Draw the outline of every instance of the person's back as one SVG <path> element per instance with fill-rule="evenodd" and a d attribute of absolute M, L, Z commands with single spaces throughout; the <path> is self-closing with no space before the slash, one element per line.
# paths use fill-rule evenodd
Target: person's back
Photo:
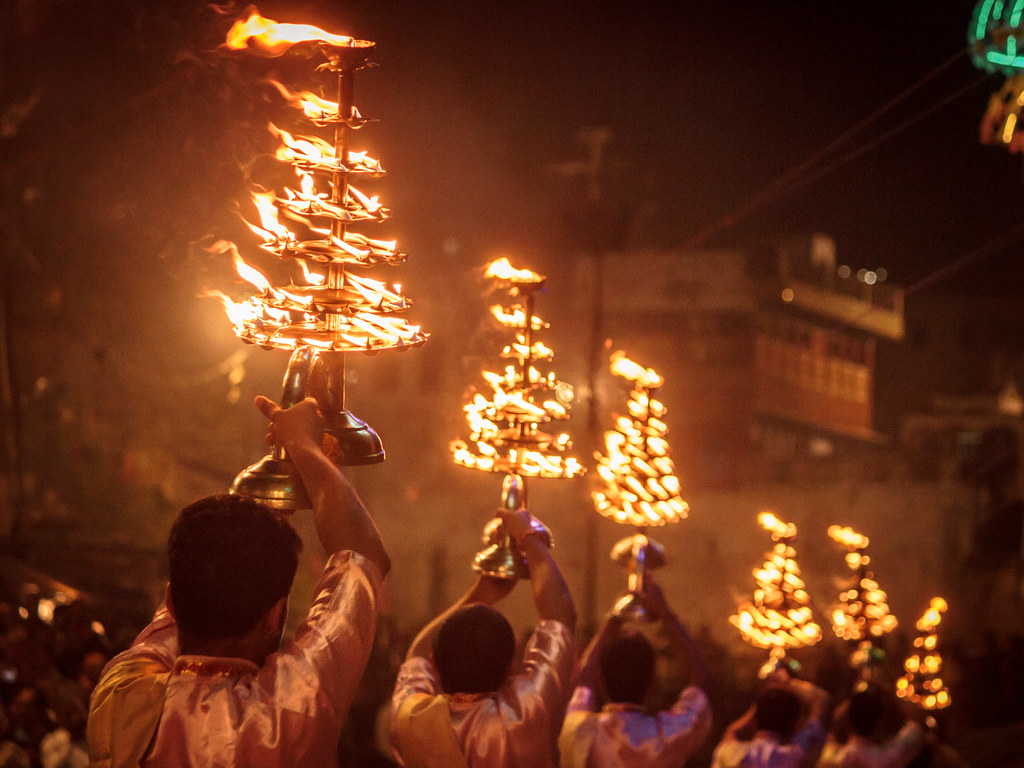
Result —
<path fill-rule="evenodd" d="M 712 768 L 808 768 L 814 765 L 825 738 L 823 719 L 827 693 L 805 681 L 787 680 L 781 685 L 771 685 L 760 694 L 755 704 L 742 716 L 729 725 L 713 754 Z M 801 722 L 801 707 L 808 710 Z"/>
<path fill-rule="evenodd" d="M 170 582 L 166 603 L 130 648 L 109 662 L 92 696 L 88 733 L 91 764 L 100 768 L 126 766 L 329 766 L 337 763 L 337 739 L 370 651 L 375 631 L 377 596 L 389 563 L 375 528 L 353 489 L 319 449 L 319 417 L 312 399 L 284 412 L 262 397 L 257 403 L 272 422 L 272 431 L 295 463 L 313 500 L 318 535 L 328 555 L 308 616 L 291 641 L 281 645 L 288 594 L 296 568 L 300 539 L 281 514 L 243 497 L 224 495 L 206 498 L 180 511 L 169 540 Z"/>
<path fill-rule="evenodd" d="M 610 614 L 585 651 L 578 681 L 568 708 L 559 741 L 561 768 L 611 768 L 615 766 L 633 766 L 649 768 L 680 766 L 703 743 L 710 729 L 711 711 L 703 689 L 707 680 L 707 668 L 694 642 L 667 604 L 659 587 L 651 581 L 643 597 L 648 614 L 654 619 L 662 621 L 671 645 L 679 658 L 689 666 L 691 684 L 683 688 L 673 705 L 661 711 L 649 712 L 644 703 L 654 681 L 654 651 L 646 637 L 638 632 L 623 631 L 620 619 Z M 602 685 L 607 694 L 608 701 L 599 708 L 597 691 Z"/>
<path fill-rule="evenodd" d="M 819 768 L 904 768 L 920 753 L 925 741 L 925 729 L 918 723 L 908 719 L 895 735 L 888 739 L 879 737 L 885 706 L 885 698 L 878 686 L 868 685 L 855 692 L 846 703 L 839 714 L 839 719 L 845 719 L 849 732 L 849 738 L 843 741 L 831 735 L 825 745 L 818 763 Z"/>
<path fill-rule="evenodd" d="M 511 670 L 515 649 L 513 630 L 504 617 L 490 606 L 509 593 L 516 582 L 484 576 L 455 605 L 429 623 L 415 639 L 400 670 L 392 701 L 392 742 L 396 759 L 408 768 L 469 766 L 473 768 L 512 766 L 527 768 L 554 766 L 555 739 L 566 701 L 574 662 L 573 630 L 576 610 L 557 566 L 541 539 L 530 535 L 529 515 L 524 509 L 514 513 L 502 513 L 507 527 L 527 556 L 536 609 L 541 619 L 528 639 L 520 666 Z"/>

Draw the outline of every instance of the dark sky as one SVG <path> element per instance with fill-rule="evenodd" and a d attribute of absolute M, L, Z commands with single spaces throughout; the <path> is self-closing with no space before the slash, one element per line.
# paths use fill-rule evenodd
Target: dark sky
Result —
<path fill-rule="evenodd" d="M 894 281 L 912 289 L 950 264 L 965 264 L 939 282 L 945 288 L 1019 290 L 1014 247 L 986 248 L 1021 221 L 1022 160 L 977 141 L 977 125 L 1001 75 L 983 77 L 964 52 L 972 2 L 717 2 L 559 3 L 525 0 L 514 3 L 418 2 L 267 2 L 259 10 L 276 21 L 310 23 L 377 42 L 377 70 L 359 75 L 356 101 L 365 114 L 382 120 L 366 130 L 366 144 L 391 172 L 385 185 L 397 237 L 415 254 L 483 263 L 494 250 L 564 251 L 596 237 L 606 246 L 677 246 L 697 241 L 712 247 L 761 236 L 820 230 L 836 237 L 840 260 L 856 267 L 886 267 Z M 240 167 L 260 144 L 270 98 L 257 79 L 273 73 L 308 77 L 307 63 L 226 60 L 210 52 L 227 25 L 204 3 L 110 0 L 86 4 L 60 1 L 5 7 L 4 104 L 21 104 L 35 92 L 41 101 L 6 142 L 5 189 L 38 222 L 55 212 L 87 237 L 120 223 L 119 237 L 146 238 L 173 266 L 185 245 L 219 228 L 241 185 Z M 585 208 L 585 183 L 552 170 L 587 156 L 578 132 L 593 125 L 611 129 L 598 209 Z M 792 179 L 772 186 L 863 121 L 863 127 Z M 888 110 L 882 108 L 914 87 L 918 89 Z"/>
<path fill-rule="evenodd" d="M 1022 161 L 1000 148 L 979 145 L 977 127 L 989 95 L 1003 82 L 1000 75 L 985 77 L 964 53 L 971 2 L 740 2 L 526 3 L 310 4 L 311 15 L 338 16 L 340 28 L 378 41 L 382 80 L 402 95 L 378 105 L 385 122 L 410 114 L 410 93 L 418 93 L 414 120 L 392 127 L 381 152 L 390 155 L 404 140 L 440 148 L 460 174 L 485 169 L 506 183 L 464 207 L 471 218 L 478 205 L 497 239 L 503 222 L 515 231 L 517 201 L 561 185 L 549 167 L 585 155 L 576 133 L 584 126 L 605 125 L 613 131 L 603 192 L 609 205 L 627 220 L 633 244 L 677 245 L 712 227 L 711 246 L 751 236 L 815 230 L 836 236 L 840 259 L 864 267 L 886 266 L 894 280 L 911 288 L 954 261 L 972 262 L 941 282 L 948 289 L 1020 286 L 1012 247 L 983 257 L 976 252 L 1021 222 Z M 746 212 L 743 205 L 864 120 L 864 128 Z M 884 106 L 914 87 L 918 89 L 886 111 Z M 723 226 L 722 218 L 744 210 L 737 222 Z M 372 95 L 377 74 L 366 79 Z M 462 152 L 452 138 L 467 139 Z"/>

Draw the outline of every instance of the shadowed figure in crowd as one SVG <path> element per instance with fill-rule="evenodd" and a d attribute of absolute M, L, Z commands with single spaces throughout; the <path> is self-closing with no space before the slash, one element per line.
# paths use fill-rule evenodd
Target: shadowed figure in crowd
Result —
<path fill-rule="evenodd" d="M 463 597 L 418 633 L 399 672 L 392 701 L 392 741 L 396 759 L 409 768 L 505 767 L 546 768 L 556 765 L 555 741 L 568 697 L 575 656 L 573 636 L 576 620 L 574 603 L 559 568 L 543 537 L 535 533 L 528 510 L 500 511 L 506 529 L 527 561 L 534 604 L 540 620 L 526 644 L 522 661 L 514 671 L 515 637 L 508 620 L 492 606 L 508 594 L 517 582 L 482 575 Z"/>
<path fill-rule="evenodd" d="M 886 696 L 877 684 L 865 683 L 837 708 L 832 729 L 818 764 L 822 768 L 903 768 L 918 756 L 925 744 L 927 733 L 921 722 L 925 719 L 923 710 L 910 704 L 904 704 L 904 712 L 910 716 L 895 735 L 885 738 L 884 723 L 886 711 Z"/>
<path fill-rule="evenodd" d="M 92 697 L 88 733 L 91 764 L 100 768 L 127 766 L 336 766 L 339 735 L 371 650 L 377 621 L 378 599 L 390 562 L 373 521 L 348 480 L 322 451 L 323 421 L 311 397 L 286 410 L 260 396 L 255 403 L 271 422 L 268 441 L 283 446 L 298 471 L 312 501 L 316 530 L 327 557 L 309 613 L 292 640 L 281 644 L 288 596 L 296 570 L 301 541 L 283 514 L 248 499 L 230 494 L 205 498 L 181 510 L 173 526 L 168 545 L 170 581 L 165 602 L 131 647 L 109 662 Z"/>
<path fill-rule="evenodd" d="M 786 672 L 781 670 L 772 674 L 753 706 L 728 726 L 713 755 L 712 768 L 812 768 L 820 755 L 825 739 L 825 720 L 829 697 L 826 691 L 808 682 L 789 678 Z"/>
<path fill-rule="evenodd" d="M 668 605 L 661 588 L 648 577 L 642 599 L 647 614 L 653 621 L 661 621 L 675 655 L 689 668 L 689 682 L 669 709 L 650 713 L 645 705 L 655 679 L 655 655 L 651 644 L 643 634 L 625 629 L 619 616 L 609 614 L 585 651 L 577 684 L 568 708 L 559 743 L 562 768 L 667 768 L 681 766 L 706 739 L 711 725 L 711 710 L 704 690 L 708 681 L 708 668 L 692 637 Z M 598 695 L 603 685 L 608 701 L 598 710 Z"/>

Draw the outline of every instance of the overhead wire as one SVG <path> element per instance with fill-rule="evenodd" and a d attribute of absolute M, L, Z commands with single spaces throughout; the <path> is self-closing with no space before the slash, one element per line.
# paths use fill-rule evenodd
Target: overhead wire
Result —
<path fill-rule="evenodd" d="M 714 235 L 732 226 L 745 217 L 767 204 L 773 202 L 796 186 L 814 167 L 917 92 L 968 53 L 969 49 L 965 47 L 929 71 L 915 82 L 887 101 L 853 126 L 794 166 L 711 225 L 697 232 L 683 244 L 686 249 L 699 247 Z M 971 88 L 967 88 L 957 92 L 957 98 Z M 943 106 L 953 99 L 943 99 Z M 876 146 L 881 141 L 875 141 L 871 146 Z M 819 173 L 813 178 L 819 178 L 824 174 Z M 858 155 L 851 153 L 849 159 Z M 829 170 L 839 165 L 834 163 Z M 970 87 L 975 87 L 978 83 L 972 83 Z M 931 113 L 935 108 L 928 108 Z"/>

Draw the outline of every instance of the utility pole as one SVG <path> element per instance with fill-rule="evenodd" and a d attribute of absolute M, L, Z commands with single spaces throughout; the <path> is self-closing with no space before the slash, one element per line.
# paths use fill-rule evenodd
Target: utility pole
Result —
<path fill-rule="evenodd" d="M 21 438 L 21 420 L 18 405 L 17 387 L 13 374 L 9 312 L 10 279 L 5 279 L 0 294 L 0 418 L 0 429 L 3 449 L 2 464 L 8 479 L 8 502 L 10 517 L 5 530 L 0 530 L 0 546 L 15 555 L 20 554 L 22 543 L 22 523 L 25 496 Z"/>
<path fill-rule="evenodd" d="M 593 265 L 590 305 L 590 324 L 587 347 L 587 431 L 586 450 L 591 456 L 601 445 L 601 432 L 596 391 L 598 374 L 602 366 L 602 353 L 604 349 L 604 294 L 605 251 L 599 236 L 591 237 L 588 231 L 588 254 Z M 554 165 L 551 170 L 557 175 L 567 178 L 582 178 L 586 185 L 586 196 L 589 206 L 596 209 L 603 201 L 602 181 L 607 171 L 606 149 L 612 138 L 612 130 L 604 126 L 582 128 L 577 137 L 588 153 L 584 159 Z M 582 612 L 584 633 L 589 636 L 596 630 L 599 613 L 597 604 L 598 592 L 598 534 L 599 514 L 587 512 L 584 523 L 584 579 Z"/>

